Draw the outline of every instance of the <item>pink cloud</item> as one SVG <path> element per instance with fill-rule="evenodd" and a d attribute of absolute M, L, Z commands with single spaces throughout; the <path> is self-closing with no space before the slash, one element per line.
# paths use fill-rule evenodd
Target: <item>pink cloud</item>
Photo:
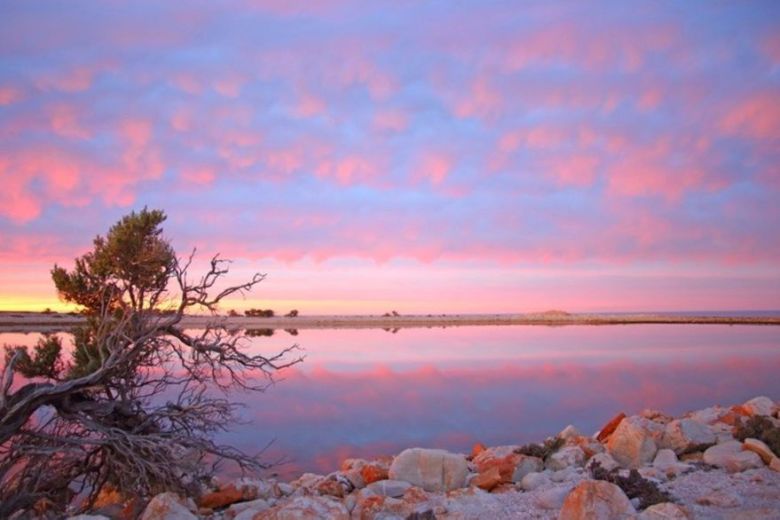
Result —
<path fill-rule="evenodd" d="M 584 187 L 592 185 L 596 179 L 597 169 L 601 161 L 596 155 L 579 153 L 579 154 L 567 156 L 555 156 L 548 159 L 545 162 L 549 175 L 556 180 L 558 184 L 565 186 Z"/>
<path fill-rule="evenodd" d="M 19 101 L 24 98 L 24 94 L 22 90 L 16 87 L 8 85 L 0 86 L 0 106 L 10 105 Z"/>
<path fill-rule="evenodd" d="M 82 92 L 88 90 L 92 86 L 95 76 L 106 67 L 98 65 L 72 67 L 67 70 L 42 74 L 36 81 L 37 87 L 45 89 L 54 89 L 70 93 Z"/>
<path fill-rule="evenodd" d="M 59 104 L 49 108 L 49 113 L 51 128 L 56 134 L 73 139 L 88 139 L 92 137 L 92 133 L 80 123 L 78 119 L 79 115 L 79 109 L 72 105 Z"/>
<path fill-rule="evenodd" d="M 725 115 L 721 118 L 720 127 L 723 132 L 730 135 L 736 135 L 759 140 L 777 140 L 780 136 L 780 92 L 774 91 L 758 93 L 739 101 L 728 109 Z"/>
<path fill-rule="evenodd" d="M 308 93 L 303 93 L 299 96 L 295 111 L 296 114 L 301 117 L 311 117 L 322 113 L 325 111 L 326 105 L 322 98 Z"/>
<path fill-rule="evenodd" d="M 409 126 L 409 114 L 403 111 L 396 109 L 387 109 L 375 112 L 372 124 L 375 129 L 380 131 L 397 132 L 402 132 Z"/>
<path fill-rule="evenodd" d="M 479 76 L 472 84 L 469 89 L 456 103 L 454 109 L 454 113 L 459 117 L 473 117 L 488 118 L 494 116 L 500 109 L 504 101 L 503 96 L 492 86 L 486 76 Z"/>
<path fill-rule="evenodd" d="M 214 89 L 220 94 L 229 98 L 235 98 L 239 96 L 242 88 L 246 81 L 243 77 L 236 75 L 227 75 L 219 79 L 214 82 Z"/>
<path fill-rule="evenodd" d="M 428 179 L 434 185 L 439 185 L 447 178 L 453 167 L 454 162 L 451 156 L 443 153 L 431 152 L 427 152 L 422 158 L 414 176 L 416 178 Z"/>
<path fill-rule="evenodd" d="M 205 166 L 198 167 L 186 168 L 180 174 L 182 179 L 187 182 L 198 185 L 210 185 L 216 179 L 216 169 Z"/>

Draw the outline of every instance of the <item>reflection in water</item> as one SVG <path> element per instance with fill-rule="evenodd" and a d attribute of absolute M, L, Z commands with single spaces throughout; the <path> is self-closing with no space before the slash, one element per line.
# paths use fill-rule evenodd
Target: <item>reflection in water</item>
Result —
<path fill-rule="evenodd" d="M 220 439 L 252 452 L 277 439 L 268 455 L 272 458 L 283 455 L 295 461 L 280 470 L 287 477 L 304 470 L 329 472 L 347 457 L 393 454 L 408 446 L 436 446 L 465 452 L 476 440 L 492 445 L 538 441 L 572 423 L 584 432 L 593 432 L 618 411 L 634 413 L 648 407 L 676 414 L 717 403 L 730 404 L 761 394 L 780 399 L 780 327 L 700 325 L 633 325 L 629 326 L 511 327 L 459 327 L 444 329 L 403 329 L 394 334 L 373 330 L 301 330 L 295 341 L 306 349 L 306 362 L 282 373 L 282 380 L 263 394 L 245 396 L 245 423 Z M 253 351 L 269 354 L 289 345 L 283 336 L 260 334 L 250 338 Z M 0 343 L 20 343 L 21 335 L 0 334 Z M 23 336 L 25 345 L 35 342 L 36 335 Z"/>

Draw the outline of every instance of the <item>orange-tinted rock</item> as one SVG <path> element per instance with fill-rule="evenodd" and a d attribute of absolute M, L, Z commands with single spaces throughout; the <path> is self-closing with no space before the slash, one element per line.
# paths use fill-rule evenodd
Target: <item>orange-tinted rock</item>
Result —
<path fill-rule="evenodd" d="M 350 520 L 350 514 L 341 502 L 331 497 L 319 496 L 300 496 L 273 508 L 256 513 L 252 520 L 317 520 L 326 518 L 332 520 Z"/>
<path fill-rule="evenodd" d="M 485 471 L 480 473 L 471 481 L 471 485 L 475 486 L 487 491 L 490 491 L 500 484 L 503 480 L 503 479 L 498 466 L 493 466 Z"/>
<path fill-rule="evenodd" d="M 191 510 L 191 501 L 186 500 L 171 492 L 167 492 L 155 496 L 149 503 L 140 518 L 140 520 L 165 520 L 174 518 L 178 520 L 198 520 Z"/>
<path fill-rule="evenodd" d="M 470 456 L 471 460 L 472 459 L 487 449 L 485 445 L 481 443 L 475 443 L 473 447 Z"/>
<path fill-rule="evenodd" d="M 558 518 L 560 520 L 585 520 L 625 518 L 636 512 L 625 494 L 619 487 L 609 482 L 596 480 L 587 480 L 580 483 L 565 499 Z"/>
<path fill-rule="evenodd" d="M 123 504 L 126 498 L 114 487 L 110 485 L 106 485 L 101 488 L 92 506 L 93 509 L 100 509 L 109 506 Z"/>
<path fill-rule="evenodd" d="M 335 497 L 342 498 L 344 495 L 344 489 L 340 483 L 335 480 L 331 479 L 326 479 L 319 483 L 317 487 L 317 491 L 322 495 L 329 495 Z"/>
<path fill-rule="evenodd" d="M 777 458 L 773 452 L 765 443 L 760 440 L 751 438 L 746 438 L 743 443 L 743 449 L 755 452 L 759 455 L 765 464 L 769 465 L 773 459 Z"/>
<path fill-rule="evenodd" d="M 225 507 L 234 503 L 246 500 L 250 500 L 257 497 L 238 489 L 232 483 L 217 491 L 205 494 L 201 498 L 198 505 L 203 508 L 214 509 Z"/>
<path fill-rule="evenodd" d="M 474 457 L 473 461 L 479 474 L 485 473 L 496 467 L 501 476 L 501 482 L 511 482 L 517 464 L 522 460 L 524 456 L 516 453 L 509 447 L 499 447 L 484 450 Z"/>
<path fill-rule="evenodd" d="M 604 442 L 613 433 L 622 420 L 626 417 L 625 413 L 621 412 L 608 421 L 601 429 L 597 437 L 597 441 Z"/>
<path fill-rule="evenodd" d="M 368 464 L 361 467 L 360 473 L 365 485 L 367 485 L 382 480 L 388 479 L 388 468 L 373 464 Z"/>

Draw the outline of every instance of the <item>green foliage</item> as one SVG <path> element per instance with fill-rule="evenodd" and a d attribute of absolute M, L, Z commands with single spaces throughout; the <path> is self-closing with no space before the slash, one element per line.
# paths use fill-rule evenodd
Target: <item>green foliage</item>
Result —
<path fill-rule="evenodd" d="M 18 351 L 19 355 L 14 368 L 17 372 L 28 378 L 41 377 L 53 379 L 59 378 L 62 367 L 60 361 L 60 357 L 62 346 L 60 338 L 52 334 L 45 334 L 37 343 L 34 347 L 34 351 L 32 357 L 26 347 L 20 346 L 11 347 L 5 346 L 5 363 L 7 364 Z"/>
<path fill-rule="evenodd" d="M 771 419 L 758 415 L 754 415 L 746 421 L 739 424 L 735 430 L 735 438 L 742 441 L 748 438 L 752 438 L 760 440 L 766 444 L 776 455 L 780 456 L 780 427 L 775 426 Z"/>
<path fill-rule="evenodd" d="M 93 250 L 76 259 L 74 270 L 69 272 L 56 264 L 52 271 L 52 277 L 61 299 L 84 306 L 86 314 L 99 314 L 102 309 L 115 310 L 130 307 L 135 310 L 143 309 L 148 296 L 165 288 L 175 263 L 175 254 L 169 243 L 163 238 L 160 226 L 167 216 L 161 211 L 144 209 L 137 213 L 133 212 L 111 227 L 105 238 L 100 236 L 94 239 Z"/>

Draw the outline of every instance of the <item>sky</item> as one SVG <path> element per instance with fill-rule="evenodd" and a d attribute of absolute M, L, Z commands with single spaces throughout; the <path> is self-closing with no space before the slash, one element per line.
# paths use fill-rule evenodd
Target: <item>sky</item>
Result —
<path fill-rule="evenodd" d="M 105 1 L 0 0 L 0 310 L 63 309 L 48 275 L 53 263 L 68 266 L 121 216 L 145 206 L 166 211 L 165 234 L 182 255 L 195 247 L 203 261 L 215 252 L 234 260 L 230 279 L 239 283 L 257 270 L 269 276 L 253 293 L 225 307 L 297 309 L 303 314 L 356 313 L 528 312 L 556 308 L 577 312 L 600 311 L 780 309 L 780 2 L 577 1 L 573 2 L 355 0 Z"/>

